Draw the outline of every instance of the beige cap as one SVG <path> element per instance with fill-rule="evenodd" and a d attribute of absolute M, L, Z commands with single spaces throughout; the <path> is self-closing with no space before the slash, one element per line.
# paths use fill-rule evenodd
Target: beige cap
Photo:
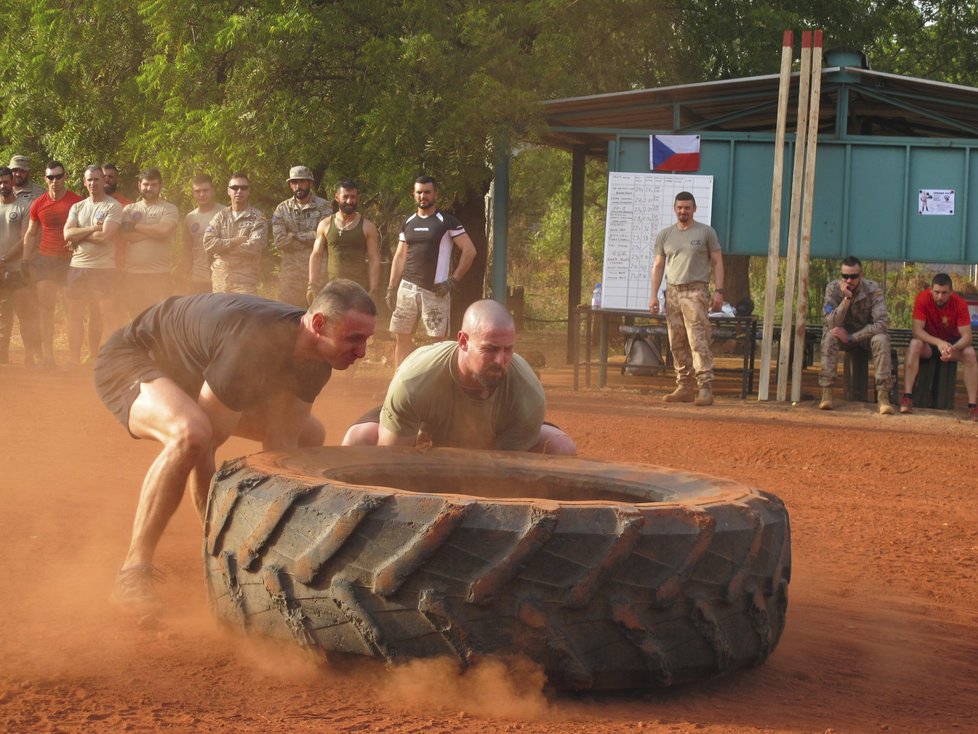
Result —
<path fill-rule="evenodd" d="M 289 177 L 286 183 L 296 180 L 305 180 L 316 181 L 310 169 L 305 166 L 293 166 L 290 170 Z"/>
<path fill-rule="evenodd" d="M 30 161 L 26 156 L 20 155 L 14 155 L 10 160 L 8 167 L 12 169 L 19 169 L 27 171 L 31 171 Z"/>

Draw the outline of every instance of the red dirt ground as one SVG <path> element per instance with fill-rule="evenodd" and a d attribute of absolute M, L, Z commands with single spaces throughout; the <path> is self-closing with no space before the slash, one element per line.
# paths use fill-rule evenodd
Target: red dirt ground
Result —
<path fill-rule="evenodd" d="M 487 664 L 460 676 L 452 665 L 435 660 L 391 670 L 371 660 L 339 660 L 324 670 L 291 651 L 243 639 L 221 629 L 207 608 L 202 576 L 200 525 L 185 501 L 163 540 L 157 559 L 169 576 L 161 590 L 170 608 L 159 627 L 121 616 L 107 600 L 115 572 L 125 550 L 138 488 L 157 445 L 131 440 L 98 401 L 87 373 L 45 375 L 10 366 L 0 371 L 0 554 L 5 570 L 0 605 L 0 730 L 11 732 L 172 731 L 278 732 L 589 732 L 927 732 L 978 731 L 978 504 L 975 481 L 977 426 L 940 413 L 883 418 L 862 404 L 823 414 L 807 403 L 794 408 L 721 396 L 713 408 L 665 405 L 657 398 L 668 386 L 661 380 L 650 389 L 570 392 L 568 370 L 543 370 L 553 419 L 575 437 L 584 458 L 658 464 L 728 477 L 780 494 L 792 515 L 794 563 L 786 630 L 773 656 L 762 666 L 708 682 L 649 693 L 554 695 L 534 670 L 514 674 Z M 348 421 L 379 401 L 388 373 L 368 366 L 331 382 L 314 409 L 329 427 L 328 443 L 337 443 Z M 221 459 L 256 450 L 255 444 L 234 440 L 221 451 Z"/>

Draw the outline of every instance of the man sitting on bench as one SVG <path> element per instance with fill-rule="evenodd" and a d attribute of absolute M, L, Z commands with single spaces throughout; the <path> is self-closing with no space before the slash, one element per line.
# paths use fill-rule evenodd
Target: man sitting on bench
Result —
<path fill-rule="evenodd" d="M 921 358 L 928 359 L 938 357 L 942 362 L 959 361 L 963 364 L 965 385 L 968 398 L 968 419 L 978 422 L 978 408 L 975 403 L 978 398 L 978 360 L 972 344 L 972 332 L 969 309 L 963 298 L 952 291 L 952 279 L 945 273 L 938 273 L 933 277 L 931 287 L 919 293 L 916 298 L 913 311 L 912 335 L 905 361 L 905 391 L 900 403 L 901 413 L 911 413 L 913 406 L 912 392 L 919 369 Z"/>
<path fill-rule="evenodd" d="M 872 351 L 879 413 L 890 416 L 894 411 L 889 399 L 889 393 L 895 381 L 891 360 L 891 345 L 888 330 L 888 314 L 882 291 L 876 282 L 862 279 L 861 261 L 852 255 L 842 261 L 840 278 L 829 283 L 826 288 L 824 311 L 825 316 L 821 346 L 821 368 L 819 383 L 822 388 L 822 397 L 818 407 L 822 410 L 833 410 L 832 386 L 836 379 L 839 350 L 863 349 Z"/>

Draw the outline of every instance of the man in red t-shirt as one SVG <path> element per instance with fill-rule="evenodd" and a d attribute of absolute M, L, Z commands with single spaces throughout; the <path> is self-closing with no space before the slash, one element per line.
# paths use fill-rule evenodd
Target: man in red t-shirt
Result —
<path fill-rule="evenodd" d="M 38 298 L 41 334 L 42 367 L 50 368 L 54 367 L 53 343 L 55 304 L 59 292 L 65 284 L 72 252 L 67 246 L 63 234 L 64 227 L 71 206 L 83 198 L 66 188 L 66 169 L 61 162 L 52 160 L 46 165 L 45 176 L 48 189 L 47 193 L 34 200 L 30 208 L 30 220 L 24 243 L 24 260 L 29 262 L 31 278 L 36 286 Z"/>
<path fill-rule="evenodd" d="M 902 413 L 912 413 L 912 391 L 919 368 L 920 359 L 939 357 L 941 361 L 959 361 L 963 364 L 965 385 L 968 397 L 968 415 L 970 420 L 978 421 L 978 360 L 972 344 L 972 331 L 969 309 L 963 298 L 952 291 L 952 279 L 945 273 L 938 273 L 933 277 L 931 288 L 923 291 L 916 297 L 913 312 L 912 337 L 907 351 L 905 367 L 905 390 L 900 407 Z"/>

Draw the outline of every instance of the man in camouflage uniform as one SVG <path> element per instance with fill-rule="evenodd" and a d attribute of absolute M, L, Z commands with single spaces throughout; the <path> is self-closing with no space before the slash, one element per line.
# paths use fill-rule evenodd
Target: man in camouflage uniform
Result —
<path fill-rule="evenodd" d="M 677 388 L 662 399 L 667 402 L 692 402 L 698 406 L 712 405 L 713 360 L 710 345 L 711 330 L 708 311 L 719 311 L 723 303 L 724 270 L 721 249 L 715 230 L 706 224 L 695 221 L 696 201 L 690 192 L 680 192 L 675 197 L 674 206 L 677 222 L 658 233 L 654 247 L 650 311 L 655 314 L 660 310 L 658 295 L 664 272 L 666 276 L 666 324 L 676 372 Z M 715 283 L 711 302 L 709 286 L 711 264 Z"/>
<path fill-rule="evenodd" d="M 818 407 L 824 411 L 833 409 L 832 387 L 836 379 L 839 350 L 864 349 L 872 353 L 879 411 L 882 415 L 892 415 L 894 411 L 889 399 L 889 393 L 894 383 L 891 355 L 891 344 L 888 332 L 888 314 L 882 291 L 876 282 L 862 278 L 861 262 L 858 258 L 850 256 L 842 261 L 840 278 L 831 282 L 826 286 L 824 310 L 825 317 L 821 345 L 821 369 L 819 380 L 823 395 Z"/>
<path fill-rule="evenodd" d="M 10 158 L 9 166 L 13 174 L 13 190 L 17 199 L 23 201 L 29 206 L 37 198 L 45 193 L 45 188 L 30 181 L 30 163 L 28 157 L 21 155 L 15 155 Z"/>
<path fill-rule="evenodd" d="M 212 258 L 213 293 L 235 293 L 257 295 L 260 281 L 260 261 L 267 242 L 267 223 L 261 211 L 249 205 L 250 195 L 250 184 L 246 174 L 239 172 L 231 176 L 228 187 L 230 207 L 217 213 L 206 228 L 203 239 L 204 249 Z"/>
<path fill-rule="evenodd" d="M 272 221 L 273 242 L 280 256 L 279 287 L 278 300 L 302 307 L 306 307 L 306 288 L 308 280 L 310 256 L 316 237 L 316 232 L 319 222 L 333 213 L 328 202 L 314 193 L 313 188 L 315 182 L 311 170 L 304 166 L 295 166 L 290 169 L 288 183 L 294 196 L 278 204 L 273 214 Z"/>

